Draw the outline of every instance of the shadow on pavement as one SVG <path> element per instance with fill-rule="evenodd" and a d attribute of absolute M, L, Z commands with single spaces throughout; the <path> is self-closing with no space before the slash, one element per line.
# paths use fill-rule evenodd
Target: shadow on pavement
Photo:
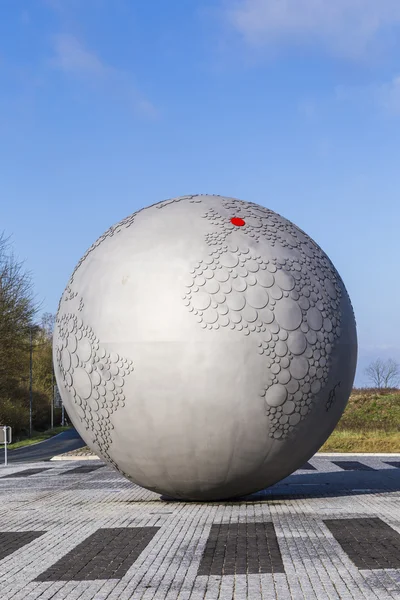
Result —
<path fill-rule="evenodd" d="M 301 473 L 296 472 L 273 486 L 250 495 L 209 503 L 216 504 L 244 503 L 254 503 L 296 499 L 346 497 L 364 494 L 375 494 L 395 492 L 400 491 L 400 469 L 396 468 L 366 471 L 355 471 L 327 472 L 315 471 L 311 473 Z M 166 496 L 161 496 L 161 500 L 168 502 L 182 502 Z"/>
<path fill-rule="evenodd" d="M 273 486 L 259 492 L 239 498 L 235 501 L 255 502 L 283 499 L 287 500 L 300 498 L 339 497 L 366 494 L 376 494 L 400 491 L 400 469 L 395 468 L 366 471 L 318 472 L 300 474 L 296 472 Z"/>

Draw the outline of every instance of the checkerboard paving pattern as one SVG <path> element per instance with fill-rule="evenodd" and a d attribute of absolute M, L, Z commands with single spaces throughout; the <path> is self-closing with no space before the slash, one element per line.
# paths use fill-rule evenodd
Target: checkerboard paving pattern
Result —
<path fill-rule="evenodd" d="M 360 518 L 348 519 L 341 519 L 325 520 L 324 522 L 328 527 L 333 535 L 356 566 L 360 569 L 374 570 L 375 569 L 400 569 L 400 534 L 379 518 Z"/>
<path fill-rule="evenodd" d="M 282 559 L 273 524 L 269 522 L 247 522 L 243 523 L 213 524 L 211 529 L 197 575 L 227 575 L 284 572 Z"/>
<path fill-rule="evenodd" d="M 0 532 L 0 561 L 20 548 L 31 542 L 42 535 L 45 532 L 29 531 L 22 532 Z"/>
<path fill-rule="evenodd" d="M 6 478 L 29 477 L 27 476 L 35 475 L 44 471 L 48 469 L 45 468 L 33 468 L 29 469 L 25 469 L 21 471 L 13 472 L 7 475 L 2 476 Z"/>
<path fill-rule="evenodd" d="M 79 581 L 103 579 L 119 579 L 125 575 L 131 565 L 135 562 L 152 538 L 158 531 L 158 527 L 128 527 L 124 528 L 103 528 L 98 530 L 39 576 L 36 581 L 70 581 L 75 580 Z"/>
<path fill-rule="evenodd" d="M 350 456 L 346 457 L 314 457 L 301 469 L 275 486 L 238 500 L 210 503 L 163 501 L 159 495 L 136 486 L 102 463 L 95 470 L 89 461 L 21 464 L 0 467 L 0 596 L 2 600 L 234 600 L 317 600 L 400 599 L 400 462 L 399 457 Z"/>

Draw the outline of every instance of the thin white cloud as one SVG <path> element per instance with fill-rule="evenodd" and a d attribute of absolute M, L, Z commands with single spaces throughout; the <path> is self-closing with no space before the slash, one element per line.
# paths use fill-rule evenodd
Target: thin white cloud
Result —
<path fill-rule="evenodd" d="M 129 73 L 107 64 L 95 53 L 86 48 L 83 43 L 74 36 L 66 34 L 60 34 L 53 37 L 53 44 L 54 54 L 50 61 L 52 67 L 70 76 L 83 77 L 85 81 L 97 82 L 115 96 L 117 95 L 133 106 L 134 110 L 150 118 L 158 117 L 158 112 L 156 108 L 148 99 L 144 98 L 132 81 L 132 77 Z"/>
<path fill-rule="evenodd" d="M 389 83 L 385 83 L 377 87 L 376 92 L 376 98 L 379 103 L 384 109 L 390 113 L 400 115 L 400 76 L 393 78 Z"/>
<path fill-rule="evenodd" d="M 230 26 L 248 43 L 255 46 L 264 46 L 272 50 L 302 45 L 318 46 L 330 54 L 352 59 L 363 59 L 373 52 L 380 51 L 383 47 L 396 42 L 394 27 L 400 26 L 400 0 L 222 0 L 226 19 Z"/>
<path fill-rule="evenodd" d="M 307 121 L 312 122 L 316 120 L 318 113 L 317 107 L 315 102 L 311 100 L 304 100 L 299 103 L 298 108 L 299 114 L 307 120 Z"/>
<path fill-rule="evenodd" d="M 358 106 L 373 106 L 389 115 L 394 116 L 400 115 L 400 76 L 395 76 L 389 82 L 376 83 L 366 86 L 338 86 L 336 89 L 336 99 L 340 102 L 349 102 Z"/>
<path fill-rule="evenodd" d="M 141 113 L 151 118 L 156 118 L 160 115 L 156 107 L 149 101 L 143 98 L 137 98 L 136 100 L 137 106 Z"/>
<path fill-rule="evenodd" d="M 58 68 L 63 71 L 71 73 L 79 74 L 83 73 L 98 76 L 105 76 L 111 72 L 111 69 L 98 58 L 96 54 L 87 50 L 78 39 L 73 36 L 65 34 L 54 35 L 54 48 L 55 54 L 51 62 L 53 66 Z"/>

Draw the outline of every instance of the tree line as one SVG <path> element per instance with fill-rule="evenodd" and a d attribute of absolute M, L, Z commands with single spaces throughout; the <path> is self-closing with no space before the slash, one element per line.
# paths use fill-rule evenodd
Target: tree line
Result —
<path fill-rule="evenodd" d="M 54 316 L 48 313 L 39 316 L 40 306 L 35 297 L 31 274 L 25 269 L 23 263 L 17 259 L 13 252 L 9 239 L 0 233 L 0 424 L 12 426 L 14 439 L 28 435 L 32 425 L 32 431 L 41 431 L 50 427 L 51 415 L 51 406 L 54 390 L 54 383 L 52 357 L 52 335 L 54 323 Z M 60 409 L 55 410 L 55 423 L 60 424 Z M 30 416 L 30 405 L 33 409 Z"/>

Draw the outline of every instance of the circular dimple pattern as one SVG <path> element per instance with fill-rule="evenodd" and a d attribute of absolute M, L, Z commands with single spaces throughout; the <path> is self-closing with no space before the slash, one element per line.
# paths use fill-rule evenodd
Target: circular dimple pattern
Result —
<path fill-rule="evenodd" d="M 200 291 L 194 295 L 194 301 L 192 302 L 192 306 L 197 310 L 202 310 L 200 311 L 207 309 L 208 307 L 211 303 L 211 299 L 209 295 L 205 292 Z"/>
<path fill-rule="evenodd" d="M 239 293 L 235 291 L 233 291 L 228 295 L 227 300 L 227 304 L 229 308 L 233 310 L 238 311 L 244 308 L 246 303 L 245 297 Z"/>
<path fill-rule="evenodd" d="M 219 291 L 220 287 L 219 283 L 214 279 L 211 279 L 206 282 L 204 289 L 208 294 L 215 294 Z"/>
<path fill-rule="evenodd" d="M 300 308 L 297 303 L 292 300 L 288 298 L 283 298 L 276 306 L 274 314 L 276 319 L 280 326 L 289 331 L 295 330 L 301 325 L 302 319 L 302 312 Z"/>
<path fill-rule="evenodd" d="M 236 267 L 238 265 L 239 261 L 238 257 L 233 254 L 229 252 L 225 252 L 222 256 L 220 262 L 220 263 L 223 267 L 230 268 Z"/>
<path fill-rule="evenodd" d="M 337 296 L 334 283 L 330 279 L 326 278 L 324 282 L 324 286 L 327 292 L 331 299 L 336 300 Z"/>
<path fill-rule="evenodd" d="M 295 286 L 295 279 L 291 275 L 286 272 L 282 270 L 279 270 L 275 275 L 275 281 L 278 286 L 283 290 L 288 291 L 292 291 Z"/>
<path fill-rule="evenodd" d="M 80 398 L 87 400 L 91 396 L 92 388 L 91 380 L 89 375 L 83 368 L 78 368 L 74 370 L 72 379 L 74 388 L 79 391 Z"/>
<path fill-rule="evenodd" d="M 316 400 L 316 395 L 324 391 L 331 363 L 330 357 L 340 334 L 340 320 L 339 307 L 344 289 L 335 270 L 326 256 L 305 233 L 269 209 L 236 200 L 224 199 L 220 208 L 209 207 L 203 217 L 209 220 L 211 230 L 206 235 L 206 242 L 213 250 L 195 264 L 185 282 L 184 304 L 196 317 L 205 334 L 210 336 L 209 329 L 219 330 L 219 334 L 233 330 L 238 334 L 257 338 L 256 352 L 265 363 L 265 407 L 270 420 L 270 437 L 282 441 L 309 412 Z M 237 228 L 231 223 L 232 212 L 245 223 Z M 267 260 L 264 251 L 266 242 L 269 249 Z M 256 243 L 260 243 L 260 253 L 256 250 Z"/>
<path fill-rule="evenodd" d="M 252 324 L 256 322 L 258 318 L 258 314 L 256 310 L 250 306 L 248 305 L 246 306 L 245 306 L 241 314 L 244 321 L 248 324 Z"/>
<path fill-rule="evenodd" d="M 276 355 L 280 357 L 284 357 L 286 355 L 288 351 L 288 347 L 286 343 L 283 341 L 281 340 L 277 342 L 275 346 L 275 351 Z"/>
<path fill-rule="evenodd" d="M 307 340 L 304 334 L 299 330 L 290 333 L 288 340 L 288 347 L 291 353 L 295 355 L 302 355 L 306 351 L 307 345 Z"/>
<path fill-rule="evenodd" d="M 295 379 L 300 380 L 306 376 L 309 368 L 309 363 L 307 359 L 303 356 L 297 357 L 297 356 L 292 359 L 291 364 L 289 368 L 291 374 Z"/>
<path fill-rule="evenodd" d="M 206 323 L 211 324 L 216 323 L 216 322 L 218 319 L 218 314 L 216 310 L 211 308 L 210 309 L 206 311 L 203 318 Z"/>
<path fill-rule="evenodd" d="M 296 408 L 296 404 L 292 401 L 290 401 L 290 400 L 286 402 L 283 407 L 283 412 L 287 415 L 289 415 L 295 412 Z"/>
<path fill-rule="evenodd" d="M 69 371 L 69 370 L 71 366 L 71 356 L 69 351 L 65 348 L 62 350 L 61 357 L 62 365 L 65 371 Z"/>
<path fill-rule="evenodd" d="M 287 390 L 283 385 L 279 384 L 275 384 L 268 389 L 265 396 L 265 399 L 268 405 L 272 407 L 277 407 L 283 405 L 287 397 Z"/>
<path fill-rule="evenodd" d="M 278 379 L 279 383 L 283 384 L 287 384 L 290 380 L 290 376 L 291 378 L 289 371 L 285 370 L 281 370 L 278 376 Z"/>
<path fill-rule="evenodd" d="M 216 280 L 222 283 L 228 281 L 229 279 L 229 273 L 226 269 L 222 268 L 220 269 L 219 269 L 215 272 L 215 276 Z"/>
<path fill-rule="evenodd" d="M 240 292 L 244 292 L 245 291 L 247 287 L 247 283 L 245 279 L 238 276 L 239 277 L 234 278 L 232 282 L 232 288 L 236 291 Z M 246 297 L 248 298 L 248 293 Z"/>
<path fill-rule="evenodd" d="M 276 300 L 280 300 L 281 299 L 283 295 L 283 291 L 281 289 L 278 285 L 274 284 L 269 290 L 269 293 L 272 299 Z"/>
<path fill-rule="evenodd" d="M 270 272 L 265 270 L 266 271 L 261 271 L 257 276 L 257 280 L 260 285 L 264 287 L 269 288 L 273 286 L 275 281 L 274 277 Z"/>
<path fill-rule="evenodd" d="M 256 309 L 261 309 L 267 306 L 269 298 L 268 294 L 266 290 L 259 286 L 253 286 L 246 291 L 246 299 L 248 303 L 251 306 Z"/>
<path fill-rule="evenodd" d="M 70 335 L 72 336 L 69 336 L 67 344 L 68 350 L 72 353 L 74 353 L 76 351 L 77 347 L 77 337 L 74 335 Z"/>
<path fill-rule="evenodd" d="M 56 322 L 55 351 L 57 364 L 65 388 L 72 402 L 77 407 L 79 416 L 88 431 L 92 432 L 93 437 L 92 442 L 97 446 L 104 457 L 112 464 L 116 466 L 109 453 L 109 449 L 112 442 L 111 436 L 112 424 L 109 417 L 117 409 L 124 406 L 123 388 L 126 376 L 133 371 L 132 361 L 122 358 L 116 352 L 108 353 L 105 348 L 100 347 L 100 343 L 91 328 L 83 325 L 82 320 L 77 318 L 74 314 L 69 313 L 57 318 Z"/>
<path fill-rule="evenodd" d="M 315 307 L 311 307 L 307 312 L 307 322 L 311 329 L 315 331 L 319 331 L 322 327 L 323 321 L 321 313 L 319 309 Z"/>
<path fill-rule="evenodd" d="M 89 339 L 85 337 L 79 341 L 78 346 L 78 351 L 77 353 L 79 358 L 82 362 L 86 362 L 90 360 L 92 350 Z"/>

